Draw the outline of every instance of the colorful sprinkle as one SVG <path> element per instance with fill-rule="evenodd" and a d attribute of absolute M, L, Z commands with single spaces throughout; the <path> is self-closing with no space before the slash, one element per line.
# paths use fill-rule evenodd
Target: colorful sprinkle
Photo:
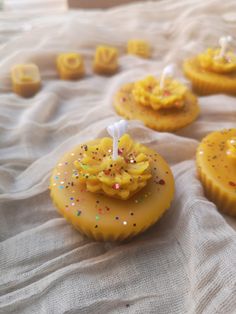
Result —
<path fill-rule="evenodd" d="M 118 155 L 122 155 L 123 154 L 123 150 L 122 149 L 118 149 Z"/>
<path fill-rule="evenodd" d="M 172 94 L 167 90 L 166 91 L 165 90 L 163 94 L 165 95 L 163 96 L 170 96 Z"/>
<path fill-rule="evenodd" d="M 115 183 L 112 187 L 113 189 L 118 190 L 120 189 L 120 184 L 119 183 Z"/>
<path fill-rule="evenodd" d="M 78 210 L 76 213 L 77 216 L 80 216 L 82 212 L 81 210 Z"/>

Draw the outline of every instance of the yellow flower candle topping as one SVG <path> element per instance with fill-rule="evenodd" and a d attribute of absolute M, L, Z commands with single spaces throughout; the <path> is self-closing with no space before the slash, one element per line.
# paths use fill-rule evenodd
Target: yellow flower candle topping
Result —
<path fill-rule="evenodd" d="M 114 147 L 112 138 L 103 138 L 98 145 L 90 146 L 84 146 L 84 153 L 82 157 L 74 162 L 76 169 L 74 173 L 75 178 L 81 183 L 85 185 L 87 190 L 91 192 L 105 194 L 109 196 L 125 200 L 129 198 L 145 186 L 152 175 L 151 176 L 150 158 L 144 153 L 144 149 L 142 145 L 133 141 L 129 135 L 125 134 L 119 139 L 118 146 L 118 155 L 115 160 L 112 151 Z"/>
<path fill-rule="evenodd" d="M 236 55 L 231 51 L 227 51 L 228 45 L 232 40 L 233 39 L 229 36 L 225 37 L 221 37 L 219 41 L 219 43 L 221 47 L 220 49 L 213 49 L 209 48 L 203 53 L 198 56 L 198 59 L 201 67 L 206 70 L 218 73 L 226 74 L 229 73 L 236 71 Z"/>
<path fill-rule="evenodd" d="M 162 86 L 162 80 L 158 80 L 153 76 L 149 76 L 144 79 L 135 83 L 132 93 L 135 101 L 140 104 L 145 106 L 149 106 L 156 110 L 174 108 L 182 108 L 184 105 L 184 97 L 187 90 L 186 87 L 177 81 L 170 78 L 166 78 L 164 86 Z"/>
<path fill-rule="evenodd" d="M 236 137 L 233 137 L 227 141 L 228 148 L 227 153 L 228 156 L 235 159 L 236 162 Z"/>
<path fill-rule="evenodd" d="M 223 57 L 219 56 L 220 50 L 221 49 L 213 49 L 209 48 L 203 53 L 198 56 L 198 59 L 201 67 L 206 70 L 218 73 L 228 73 L 236 71 L 236 55 L 232 52 L 231 51 L 227 52 Z"/>

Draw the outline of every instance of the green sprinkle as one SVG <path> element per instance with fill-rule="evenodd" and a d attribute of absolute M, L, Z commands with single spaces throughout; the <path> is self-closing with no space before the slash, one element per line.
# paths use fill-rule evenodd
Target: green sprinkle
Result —
<path fill-rule="evenodd" d="M 89 167 L 90 166 L 86 165 L 81 164 L 81 167 L 85 170 L 89 169 Z"/>

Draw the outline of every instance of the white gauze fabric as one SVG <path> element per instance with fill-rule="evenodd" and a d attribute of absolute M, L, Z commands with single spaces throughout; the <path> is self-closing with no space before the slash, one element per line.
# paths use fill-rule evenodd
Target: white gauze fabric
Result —
<path fill-rule="evenodd" d="M 112 107 L 113 93 L 124 83 L 144 77 L 148 72 L 159 76 L 164 66 L 174 62 L 178 66 L 177 78 L 182 80 L 181 63 L 184 58 L 196 54 L 209 46 L 214 46 L 222 35 L 235 35 L 236 23 L 236 0 L 212 0 L 204 1 L 182 0 L 168 0 L 157 2 L 145 2 L 106 11 L 74 11 L 61 14 L 40 16 L 20 13 L 2 15 L 0 33 L 0 156 L 0 313 L 30 314 L 126 313 L 180 313 L 228 314 L 236 312 L 236 246 L 235 219 L 222 216 L 216 206 L 205 198 L 201 184 L 196 176 L 195 155 L 198 143 L 208 133 L 217 129 L 236 127 L 236 98 L 224 95 L 200 97 L 201 115 L 194 123 L 174 134 L 156 132 L 143 126 L 140 121 L 130 121 L 129 133 L 137 140 L 159 152 L 171 166 L 175 176 L 176 192 L 172 206 L 158 223 L 148 231 L 127 243 L 97 243 L 81 235 L 57 213 L 50 199 L 48 187 L 50 174 L 58 159 L 66 152 L 78 144 L 97 137 L 107 136 L 106 126 L 120 119 Z M 22 99 L 11 92 L 10 66 L 24 62 L 34 62 L 39 66 L 43 81 L 42 90 L 32 99 Z M 87 76 L 80 81 L 72 82 L 59 80 L 55 68 L 55 56 L 62 51 L 80 51 L 85 57 Z M 120 51 L 120 72 L 110 77 L 95 76 L 91 70 L 92 58 L 97 44 L 115 45 Z M 143 38 L 151 41 L 154 51 L 152 60 L 146 60 L 125 54 L 126 41 L 131 38 Z"/>

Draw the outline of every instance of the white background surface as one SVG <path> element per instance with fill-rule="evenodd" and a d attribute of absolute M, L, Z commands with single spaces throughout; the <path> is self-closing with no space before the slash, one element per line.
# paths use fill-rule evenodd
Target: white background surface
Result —
<path fill-rule="evenodd" d="M 67 223 L 56 211 L 49 198 L 48 183 L 51 171 L 60 156 L 74 146 L 95 137 L 107 135 L 105 129 L 108 124 L 120 119 L 111 106 L 113 94 L 122 83 L 139 78 L 150 72 L 160 74 L 162 68 L 169 62 L 176 62 L 179 67 L 178 77 L 181 78 L 180 66 L 183 59 L 217 43 L 220 36 L 228 34 L 234 35 L 236 24 L 236 4 L 234 0 L 225 2 L 217 0 L 195 2 L 190 0 L 173 1 L 169 0 L 158 3 L 139 4 L 104 12 L 72 12 L 41 16 L 24 13 L 10 13 L 1 15 L 0 42 L 0 214 L 0 274 L 0 313 L 131 313 L 234 313 L 236 306 L 236 275 L 235 271 L 236 249 L 235 220 L 230 218 L 225 219 L 215 206 L 204 197 L 201 185 L 196 176 L 195 159 L 196 147 L 203 136 L 212 131 L 226 127 L 235 127 L 236 101 L 234 97 L 219 95 L 199 98 L 202 114 L 192 125 L 174 134 L 154 132 L 136 121 L 130 123 L 129 132 L 137 140 L 157 150 L 172 166 L 176 182 L 176 195 L 172 206 L 160 222 L 147 232 L 126 244 L 96 243 L 82 236 Z M 22 62 L 35 62 L 40 68 L 43 80 L 42 90 L 32 99 L 24 99 L 12 94 L 9 73 L 11 65 Z M 55 57 L 60 51 L 81 51 L 86 59 L 87 77 L 79 82 L 67 82 L 58 80 L 55 68 Z M 91 64 L 96 44 L 106 43 L 119 47 L 121 71 L 109 79 L 91 74 Z M 129 38 L 140 37 L 150 40 L 154 49 L 153 60 L 144 60 L 126 55 L 124 48 Z"/>

